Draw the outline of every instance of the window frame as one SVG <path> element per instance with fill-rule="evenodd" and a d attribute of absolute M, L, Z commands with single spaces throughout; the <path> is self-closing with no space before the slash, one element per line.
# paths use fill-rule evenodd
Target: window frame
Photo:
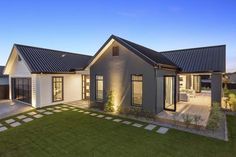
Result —
<path fill-rule="evenodd" d="M 131 74 L 131 106 L 138 107 L 142 107 L 143 105 L 143 84 L 144 86 L 143 79 L 143 75 L 141 74 Z M 134 96 L 133 91 L 133 81 L 135 82 L 141 82 L 142 84 L 142 95 L 141 104 L 135 104 L 133 98 L 133 94 Z M 142 78 L 142 80 L 133 80 L 132 78 L 132 76 L 141 76 Z"/>
<path fill-rule="evenodd" d="M 96 74 L 95 77 L 95 101 L 98 102 L 103 102 L 104 98 L 104 76 L 102 75 Z M 103 89 L 102 90 L 102 99 L 98 99 L 97 96 L 97 80 L 101 80 L 102 79 L 97 79 L 97 76 L 102 76 Z"/>
<path fill-rule="evenodd" d="M 64 77 L 62 76 L 52 76 L 52 102 L 57 102 L 64 101 Z M 63 80 L 61 81 L 62 87 L 62 99 L 60 100 L 55 100 L 54 91 L 54 79 L 57 79 L 55 78 L 60 78 Z M 57 83 L 56 81 L 55 83 Z"/>
<path fill-rule="evenodd" d="M 113 46 L 112 49 L 112 56 L 115 57 L 119 56 L 119 46 Z"/>

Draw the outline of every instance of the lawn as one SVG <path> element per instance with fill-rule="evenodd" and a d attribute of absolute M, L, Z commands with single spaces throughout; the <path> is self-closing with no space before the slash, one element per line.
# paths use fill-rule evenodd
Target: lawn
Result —
<path fill-rule="evenodd" d="M 73 157 L 71 156 L 92 157 L 127 157 L 140 157 L 156 156 L 165 157 L 214 157 L 233 157 L 236 153 L 236 117 L 230 116 L 227 117 L 229 128 L 229 137 L 230 141 L 226 142 L 218 140 L 195 135 L 171 129 L 164 135 L 158 134 L 154 131 L 148 131 L 142 128 L 137 128 L 108 120 L 98 118 L 76 112 L 68 111 L 59 113 L 41 118 L 15 128 L 11 128 L 4 132 L 0 132 L 0 157 L 12 157 L 16 156 L 23 157 Z"/>

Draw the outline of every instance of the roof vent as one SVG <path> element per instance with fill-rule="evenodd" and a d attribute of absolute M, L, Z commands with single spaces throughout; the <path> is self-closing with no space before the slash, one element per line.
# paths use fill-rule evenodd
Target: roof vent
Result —
<path fill-rule="evenodd" d="M 66 54 L 62 54 L 61 56 L 62 58 L 66 56 Z"/>

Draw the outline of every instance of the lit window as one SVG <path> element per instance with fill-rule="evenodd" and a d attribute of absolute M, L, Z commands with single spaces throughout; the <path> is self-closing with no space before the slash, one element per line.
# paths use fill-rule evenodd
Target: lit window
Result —
<path fill-rule="evenodd" d="M 142 104 L 142 100 L 143 86 L 143 76 L 141 75 L 131 75 L 131 82 L 132 82 L 131 84 L 132 88 L 131 92 L 132 98 L 132 105 L 139 106 L 143 105 Z"/>
<path fill-rule="evenodd" d="M 118 46 L 114 46 L 112 50 L 112 56 L 119 56 L 119 47 Z"/>
<path fill-rule="evenodd" d="M 99 75 L 96 75 L 96 100 L 98 101 L 102 101 L 103 99 L 103 76 Z"/>
<path fill-rule="evenodd" d="M 63 77 L 52 77 L 52 90 L 53 90 L 52 92 L 53 96 L 52 94 L 53 98 L 52 97 L 53 101 L 53 102 L 60 101 L 64 100 L 63 99 L 63 91 L 64 93 L 63 88 Z"/>

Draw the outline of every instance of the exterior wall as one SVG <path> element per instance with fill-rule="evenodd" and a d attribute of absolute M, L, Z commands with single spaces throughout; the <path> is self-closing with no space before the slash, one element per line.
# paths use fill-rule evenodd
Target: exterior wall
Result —
<path fill-rule="evenodd" d="M 156 86 L 155 71 L 153 67 L 131 52 L 123 46 L 119 45 L 119 56 L 112 56 L 112 47 L 118 45 L 118 43 L 114 42 L 101 56 L 90 68 L 90 92 L 91 98 L 90 96 L 91 101 L 95 101 L 95 75 L 103 75 L 104 94 L 105 102 L 107 93 L 112 90 L 114 95 L 114 99 L 115 106 L 119 106 L 127 108 L 131 108 L 131 74 L 143 74 L 143 101 L 142 110 L 150 112 L 155 112 Z"/>
<path fill-rule="evenodd" d="M 157 89 L 156 93 L 155 91 L 157 97 L 155 98 L 157 99 L 156 106 L 156 113 L 160 113 L 159 112 L 163 111 L 164 107 L 164 76 L 172 75 L 176 76 L 176 72 L 175 71 L 165 70 L 158 70 L 157 68 L 156 73 L 156 78 L 157 86 L 156 84 Z M 178 82 L 178 78 L 176 78 L 176 98 L 178 101 L 178 89 L 177 91 L 178 87 L 177 82 Z"/>
<path fill-rule="evenodd" d="M 9 99 L 12 99 L 11 90 L 11 78 L 16 77 L 26 77 L 31 78 L 31 74 L 23 59 L 20 61 L 19 62 L 17 58 L 17 54 L 14 49 L 13 52 L 13 54 L 11 60 L 12 63 L 10 69 L 8 76 L 9 74 Z"/>
<path fill-rule="evenodd" d="M 221 100 L 223 92 L 222 91 L 222 74 L 220 73 L 212 73 L 211 82 L 211 95 L 212 99 L 211 97 L 212 101 L 210 102 L 217 102 L 221 104 Z"/>
<path fill-rule="evenodd" d="M 35 90 L 35 94 L 34 92 L 32 96 L 33 98 L 33 102 L 35 102 L 35 106 L 37 107 L 41 107 L 51 105 L 73 101 L 80 100 L 82 99 L 82 83 L 81 74 L 35 74 L 34 78 L 32 81 L 32 88 L 36 89 Z M 64 81 L 64 100 L 62 101 L 56 102 L 52 102 L 52 77 L 54 76 L 62 76 Z"/>
<path fill-rule="evenodd" d="M 0 77 L 0 85 L 8 85 L 9 83 L 9 78 L 7 77 Z"/>

